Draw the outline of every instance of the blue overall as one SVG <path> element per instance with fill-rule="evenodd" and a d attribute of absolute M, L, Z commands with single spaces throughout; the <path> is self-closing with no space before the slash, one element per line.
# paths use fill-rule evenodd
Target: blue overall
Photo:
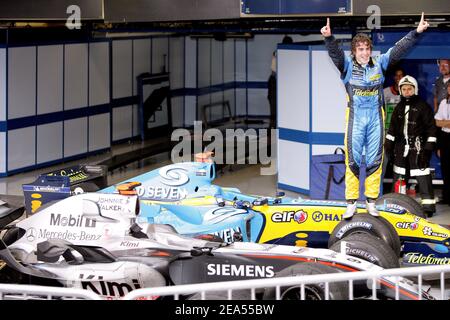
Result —
<path fill-rule="evenodd" d="M 377 57 L 372 57 L 367 65 L 361 66 L 353 57 L 345 56 L 344 51 L 338 45 L 336 39 L 332 36 L 325 38 L 325 42 L 329 55 L 340 72 L 347 92 L 348 106 L 346 112 L 346 131 L 345 136 L 346 162 L 346 200 L 355 200 L 359 198 L 359 174 L 363 152 L 365 148 L 366 171 L 365 190 L 365 197 L 376 199 L 379 195 L 382 170 L 384 131 L 384 113 L 383 109 L 384 101 L 383 91 L 384 75 L 388 67 L 398 62 L 401 58 L 417 41 L 419 35 L 415 30 L 410 32 L 385 53 Z"/>

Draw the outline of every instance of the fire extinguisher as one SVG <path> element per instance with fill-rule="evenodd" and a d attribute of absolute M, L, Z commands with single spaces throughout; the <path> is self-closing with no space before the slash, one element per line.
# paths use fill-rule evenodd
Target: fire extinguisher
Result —
<path fill-rule="evenodd" d="M 403 178 L 399 178 L 396 182 L 394 188 L 395 193 L 407 194 L 406 193 L 406 183 L 404 179 Z"/>

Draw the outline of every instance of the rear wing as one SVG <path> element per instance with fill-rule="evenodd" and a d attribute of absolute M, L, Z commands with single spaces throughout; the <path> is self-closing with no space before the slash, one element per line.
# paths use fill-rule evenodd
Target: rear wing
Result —
<path fill-rule="evenodd" d="M 78 165 L 54 171 L 40 175 L 36 180 L 28 184 L 23 184 L 22 187 L 24 195 L 24 202 L 27 213 L 32 214 L 43 205 L 52 201 L 63 199 L 74 193 L 89 192 L 94 192 L 107 186 L 107 166 L 99 165 Z"/>

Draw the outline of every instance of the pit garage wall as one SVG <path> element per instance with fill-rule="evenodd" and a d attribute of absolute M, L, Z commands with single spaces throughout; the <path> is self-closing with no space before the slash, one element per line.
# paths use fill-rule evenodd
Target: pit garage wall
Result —
<path fill-rule="evenodd" d="M 108 41 L 85 43 L 19 46 L 2 49 L 0 65 L 2 101 L 1 108 L 2 119 L 1 132 L 3 150 L 0 162 L 1 175 L 10 174 L 33 168 L 49 165 L 77 155 L 100 151 L 109 148 L 110 144 L 109 128 L 109 56 Z"/>
<path fill-rule="evenodd" d="M 190 127 L 196 119 L 200 119 L 199 111 L 203 105 L 223 101 L 229 101 L 233 115 L 263 117 L 269 116 L 269 105 L 267 99 L 267 80 L 270 74 L 271 55 L 284 35 L 268 34 L 258 34 L 250 39 L 228 39 L 224 41 L 186 36 L 169 37 L 165 36 L 137 37 L 122 39 L 102 39 L 81 43 L 55 43 L 0 47 L 0 177 L 72 160 L 108 150 L 112 144 L 139 137 L 138 122 L 136 76 L 144 72 L 157 73 L 165 71 L 170 72 L 173 122 L 173 127 Z M 293 35 L 294 41 L 299 41 L 301 36 Z M 215 117 L 224 116 L 220 112 Z"/>
<path fill-rule="evenodd" d="M 278 86 L 278 125 L 279 129 L 278 150 L 278 188 L 308 194 L 310 189 L 310 167 L 312 155 L 333 153 L 336 147 L 342 147 L 344 142 L 346 99 L 345 89 L 340 78 L 339 74 L 325 50 L 314 50 L 309 46 L 287 45 L 279 45 L 278 56 Z"/>

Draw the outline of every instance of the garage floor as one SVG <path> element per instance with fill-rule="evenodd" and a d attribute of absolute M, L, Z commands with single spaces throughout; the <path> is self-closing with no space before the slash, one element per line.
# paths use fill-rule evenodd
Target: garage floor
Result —
<path fill-rule="evenodd" d="M 277 190 L 277 175 L 260 175 L 261 165 L 255 165 L 247 166 L 239 165 L 235 165 L 220 172 L 214 183 L 221 186 L 234 187 L 238 188 L 244 193 L 260 195 L 274 196 Z M 22 184 L 29 183 L 35 180 L 39 174 L 67 167 L 78 164 L 95 164 L 108 158 L 115 155 L 142 147 L 146 142 L 136 142 L 134 143 L 117 145 L 113 147 L 111 152 L 55 166 L 15 175 L 10 177 L 0 178 L 0 194 L 18 196 L 22 196 Z M 130 164 L 125 167 L 110 172 L 108 176 L 108 184 L 114 184 L 129 179 L 135 176 L 171 163 L 167 154 L 162 154 L 145 159 Z M 437 213 L 430 220 L 436 223 L 446 225 L 450 225 L 450 205 L 437 204 Z M 287 191 L 285 191 L 287 196 L 308 198 L 308 196 Z M 440 191 L 438 188 L 435 195 L 440 196 Z"/>

